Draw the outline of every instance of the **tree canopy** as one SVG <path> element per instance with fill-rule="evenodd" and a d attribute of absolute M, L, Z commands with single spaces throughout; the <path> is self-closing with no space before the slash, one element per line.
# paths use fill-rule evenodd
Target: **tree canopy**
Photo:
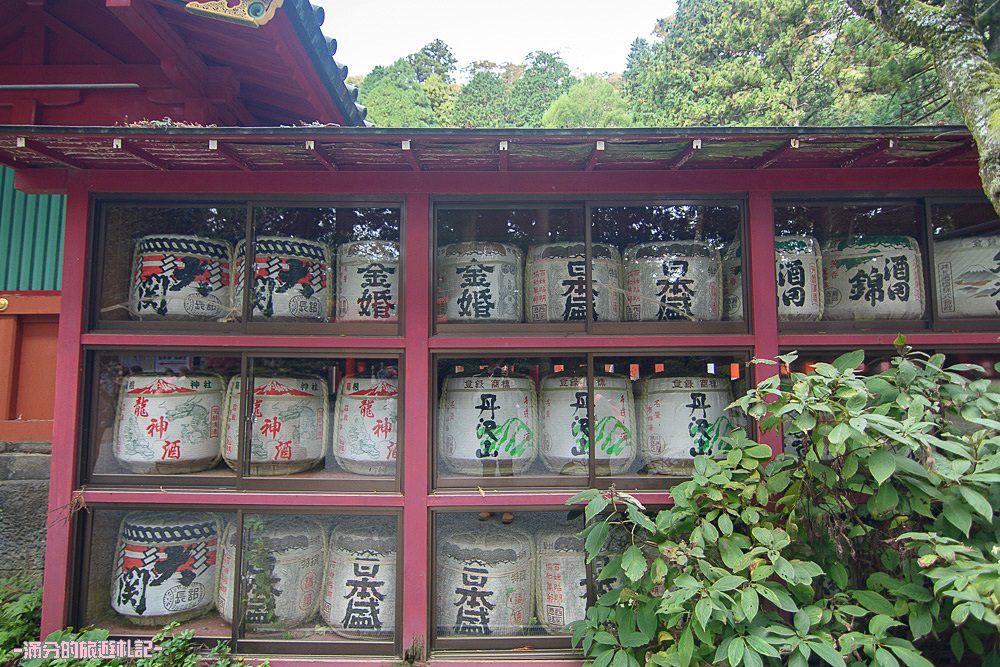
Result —
<path fill-rule="evenodd" d="M 596 75 L 589 75 L 570 87 L 568 91 L 557 98 L 543 114 L 541 126 L 547 128 L 573 128 L 586 127 L 599 128 L 632 126 L 632 116 L 624 99 L 609 81 Z"/>

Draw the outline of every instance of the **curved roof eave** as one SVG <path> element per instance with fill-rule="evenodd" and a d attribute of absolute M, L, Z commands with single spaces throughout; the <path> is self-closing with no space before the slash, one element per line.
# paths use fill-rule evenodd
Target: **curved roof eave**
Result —
<path fill-rule="evenodd" d="M 366 126 L 367 109 L 356 102 L 357 98 L 357 88 L 346 83 L 348 68 L 337 63 L 333 56 L 336 50 L 336 40 L 325 38 L 321 29 L 324 19 L 324 9 L 311 4 L 308 0 L 285 0 L 284 7 L 289 19 L 318 74 L 323 81 L 328 93 L 341 113 L 347 126 L 362 127 Z"/>

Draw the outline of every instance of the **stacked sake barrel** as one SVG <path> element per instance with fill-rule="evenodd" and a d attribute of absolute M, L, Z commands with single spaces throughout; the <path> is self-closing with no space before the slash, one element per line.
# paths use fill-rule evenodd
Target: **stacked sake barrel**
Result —
<path fill-rule="evenodd" d="M 701 241 L 669 241 L 638 244 L 627 248 L 624 255 L 626 309 L 625 321 L 718 321 L 722 319 L 723 296 L 722 260 L 718 250 Z"/>
<path fill-rule="evenodd" d="M 924 316 L 924 299 L 921 254 L 916 240 L 907 236 L 871 236 L 829 242 L 823 250 L 824 320 L 919 319 Z"/>
<path fill-rule="evenodd" d="M 231 311 L 230 266 L 231 247 L 226 241 L 201 237 L 170 234 L 161 234 L 141 237 L 135 241 L 132 264 L 133 270 L 130 287 L 129 313 L 132 319 L 147 321 L 181 320 L 204 321 L 219 320 L 228 317 Z"/>
<path fill-rule="evenodd" d="M 387 241 L 355 241 L 338 246 L 337 254 L 336 290 L 339 296 L 335 304 L 333 296 L 331 249 L 323 243 L 294 237 L 262 236 L 255 240 L 251 276 L 253 286 L 250 298 L 251 317 L 256 321 L 307 322 L 328 321 L 335 308 L 337 320 L 345 322 L 398 322 L 399 243 Z M 135 241 L 130 289 L 129 314 L 135 320 L 209 321 L 230 319 L 242 310 L 246 256 L 246 241 L 239 242 L 234 249 L 224 240 L 182 235 L 162 234 L 142 237 Z"/>
<path fill-rule="evenodd" d="M 254 380 L 250 442 L 250 473 L 254 476 L 286 475 L 312 469 L 324 460 L 328 430 L 328 387 L 325 380 L 318 377 L 256 376 Z M 241 377 L 235 377 L 230 380 L 226 394 L 222 454 L 227 465 L 236 470 L 238 456 Z"/>
<path fill-rule="evenodd" d="M 585 243 L 554 243 L 530 247 L 527 257 L 524 284 L 528 286 L 529 293 L 525 299 L 525 320 L 529 322 L 548 322 L 581 321 L 586 319 L 587 301 Z M 592 244 L 591 286 L 593 309 L 593 320 L 598 321 L 616 322 L 622 319 L 622 260 L 617 248 L 604 244 Z"/>
<path fill-rule="evenodd" d="M 823 289 L 820 250 L 815 238 L 807 236 L 783 236 L 775 238 L 776 274 L 779 321 L 817 321 L 823 318 Z M 724 320 L 743 321 L 744 315 L 741 243 L 734 243 L 727 250 L 723 263 L 724 289 Z"/>
<path fill-rule="evenodd" d="M 966 318 L 996 318 L 1000 313 L 1000 269 L 1000 236 L 984 236 L 940 241 L 934 242 L 934 276 L 938 314 L 943 319 Z"/>
<path fill-rule="evenodd" d="M 397 417 L 398 385 L 392 378 L 346 377 L 341 382 L 335 403 L 333 434 L 333 452 L 338 465 L 348 472 L 369 476 L 394 476 L 396 467 L 398 430 Z"/>
<path fill-rule="evenodd" d="M 589 446 L 592 431 L 597 450 L 595 455 L 598 475 L 617 475 L 628 471 L 636 458 L 635 413 L 632 384 L 628 377 L 605 374 L 595 375 L 594 425 L 591 429 L 588 405 L 587 375 L 582 372 L 563 372 L 550 375 L 541 381 L 540 397 L 541 409 L 539 451 L 545 467 L 550 472 L 569 475 L 587 475 L 589 470 Z"/>
<path fill-rule="evenodd" d="M 438 410 L 437 449 L 446 468 L 454 474 L 480 477 L 519 475 L 528 471 L 538 454 L 538 417 L 537 400 L 534 382 L 528 377 L 509 375 L 500 377 L 466 374 L 458 374 L 444 379 Z"/>
<path fill-rule="evenodd" d="M 554 526 L 543 521 L 532 521 L 531 513 L 522 513 L 517 517 L 534 527 L 530 532 L 509 526 L 484 523 L 465 525 L 453 524 L 439 529 L 437 544 L 437 574 L 435 606 L 438 636 L 519 636 L 535 630 L 535 621 L 546 632 L 552 634 L 563 633 L 566 625 L 585 617 L 587 597 L 587 572 L 584 546 L 573 525 Z"/>
<path fill-rule="evenodd" d="M 395 522 L 387 517 L 366 517 L 364 522 L 356 524 L 344 521 L 334 529 L 330 537 L 320 610 L 323 621 L 338 634 L 349 639 L 392 639 L 396 616 L 397 551 Z"/>
<path fill-rule="evenodd" d="M 716 455 L 721 451 L 722 441 L 733 429 L 736 417 L 726 409 L 732 400 L 728 379 L 717 376 L 697 376 L 675 377 L 664 375 L 655 375 L 639 381 L 639 451 L 647 472 L 654 474 L 685 476 L 692 474 L 694 457 L 701 454 Z"/>
<path fill-rule="evenodd" d="M 171 622 L 180 622 L 200 616 L 214 610 L 219 578 L 218 557 L 222 523 L 216 516 L 207 513 L 153 512 L 134 512 L 126 515 L 120 525 L 112 573 L 111 606 L 114 611 L 132 623 L 144 626 L 161 626 Z"/>
<path fill-rule="evenodd" d="M 179 474 L 196 472 L 214 467 L 219 461 L 223 398 L 226 383 L 220 376 L 204 373 L 194 373 L 183 375 L 150 374 L 131 374 L 123 378 L 118 402 L 113 439 L 114 458 L 129 471 L 142 474 Z"/>

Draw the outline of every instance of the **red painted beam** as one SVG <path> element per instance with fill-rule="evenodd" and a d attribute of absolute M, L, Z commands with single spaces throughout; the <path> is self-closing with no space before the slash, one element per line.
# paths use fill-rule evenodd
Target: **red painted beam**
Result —
<path fill-rule="evenodd" d="M 87 165 L 81 161 L 67 156 L 34 140 L 27 140 L 24 145 L 24 148 L 33 152 L 45 158 L 65 166 L 76 169 L 86 169 Z"/>
<path fill-rule="evenodd" d="M 593 171 L 599 162 L 599 161 L 605 150 L 605 142 L 602 140 L 598 140 L 592 150 L 584 167 L 584 171 Z"/>
<path fill-rule="evenodd" d="M 226 161 L 244 171 L 255 171 L 255 167 L 241 156 L 231 147 L 223 143 L 219 142 L 216 149 L 219 155 L 226 159 Z"/>
<path fill-rule="evenodd" d="M 752 167 L 755 169 L 764 169 L 773 165 L 789 152 L 798 148 L 799 144 L 799 139 L 793 138 L 786 143 L 766 153 L 757 160 Z"/>
<path fill-rule="evenodd" d="M 132 83 L 144 88 L 162 88 L 171 85 L 158 66 L 147 65 L 113 65 L 0 65 L 0 81 L 7 85 L 16 84 L 30 85 L 35 84 L 60 84 L 67 85 Z"/>
<path fill-rule="evenodd" d="M 162 170 L 171 170 L 171 164 L 167 161 L 153 155 L 139 146 L 133 141 L 124 140 L 122 143 L 122 150 L 147 165 L 155 169 Z"/>
<path fill-rule="evenodd" d="M 939 151 L 921 160 L 920 164 L 924 166 L 940 166 L 949 160 L 964 154 L 975 149 L 975 144 L 972 140 L 968 140 L 957 146 Z"/>
<path fill-rule="evenodd" d="M 671 170 L 676 170 L 680 169 L 693 158 L 697 150 L 701 149 L 701 140 L 695 139 L 678 155 L 667 165 L 667 168 Z"/>
<path fill-rule="evenodd" d="M 180 88 L 200 95 L 200 87 L 207 78 L 207 69 L 204 63 L 194 55 L 190 48 L 152 6 L 140 0 L 105 0 L 105 6 L 153 53 L 160 58 L 163 71 L 173 84 Z"/>
<path fill-rule="evenodd" d="M 338 167 L 334 160 L 327 154 L 323 151 L 321 147 L 317 145 L 312 141 L 307 141 L 306 145 L 312 156 L 329 171 L 338 171 Z"/>
<path fill-rule="evenodd" d="M 880 139 L 870 145 L 856 151 L 850 155 L 838 165 L 841 168 L 848 168 L 858 166 L 870 161 L 879 156 L 889 149 L 893 142 L 889 139 Z"/>
<path fill-rule="evenodd" d="M 418 157 L 409 140 L 404 140 L 402 143 L 402 151 L 412 171 L 418 171 L 416 172 L 422 171 L 422 167 Z"/>

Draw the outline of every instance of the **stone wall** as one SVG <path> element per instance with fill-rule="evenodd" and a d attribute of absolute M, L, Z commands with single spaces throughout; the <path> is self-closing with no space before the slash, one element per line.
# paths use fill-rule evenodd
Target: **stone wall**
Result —
<path fill-rule="evenodd" d="M 44 558 L 51 443 L 0 443 L 0 577 L 26 572 L 35 573 L 41 576 Z"/>

